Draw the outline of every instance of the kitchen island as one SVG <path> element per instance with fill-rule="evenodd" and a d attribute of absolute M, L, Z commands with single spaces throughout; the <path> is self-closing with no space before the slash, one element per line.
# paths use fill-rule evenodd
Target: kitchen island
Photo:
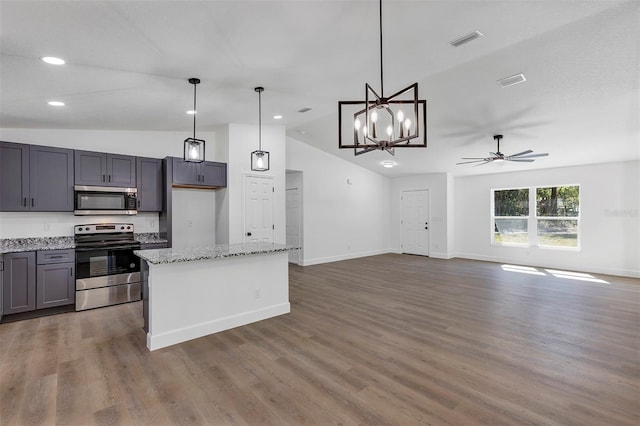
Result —
<path fill-rule="evenodd" d="M 261 243 L 247 243 L 194 248 L 139 250 L 133 252 L 143 260 L 141 267 L 143 286 L 143 311 L 148 350 L 154 350 L 239 326 L 262 320 L 290 312 L 288 277 L 288 252 L 294 248 L 281 244 Z"/>

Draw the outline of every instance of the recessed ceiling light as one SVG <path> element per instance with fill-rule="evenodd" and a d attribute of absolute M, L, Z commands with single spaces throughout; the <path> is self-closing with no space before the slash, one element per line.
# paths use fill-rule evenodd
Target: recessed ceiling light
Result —
<path fill-rule="evenodd" d="M 450 42 L 449 44 L 454 47 L 458 47 L 471 41 L 477 39 L 483 35 L 482 33 L 476 30 L 468 34 L 462 36 Z"/>
<path fill-rule="evenodd" d="M 505 88 L 526 81 L 526 77 L 522 74 L 518 74 L 512 76 L 506 77 L 499 80 L 497 82 L 500 87 Z"/>
<path fill-rule="evenodd" d="M 381 165 L 386 168 L 391 168 L 396 166 L 397 164 L 395 161 L 387 160 L 381 162 Z"/>
<path fill-rule="evenodd" d="M 185 112 L 190 115 L 194 115 L 197 114 L 197 111 L 193 110 L 189 110 Z"/>
<path fill-rule="evenodd" d="M 48 105 L 53 106 L 60 107 L 65 105 L 65 103 L 60 101 L 50 101 L 49 100 Z"/>
<path fill-rule="evenodd" d="M 54 65 L 62 65 L 66 63 L 67 62 L 63 59 L 55 57 L 45 56 L 46 57 L 41 57 L 41 60 L 46 63 Z"/>
<path fill-rule="evenodd" d="M 277 120 L 279 120 L 283 118 L 283 116 L 281 115 L 274 115 L 273 118 Z"/>

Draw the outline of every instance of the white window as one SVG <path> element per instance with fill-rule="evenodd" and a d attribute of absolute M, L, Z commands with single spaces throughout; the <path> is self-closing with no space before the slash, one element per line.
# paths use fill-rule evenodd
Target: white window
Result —
<path fill-rule="evenodd" d="M 579 185 L 566 185 L 562 186 L 536 187 L 509 189 L 497 189 L 492 191 L 492 243 L 500 245 L 513 245 L 564 248 L 579 248 L 580 222 L 579 203 Z"/>

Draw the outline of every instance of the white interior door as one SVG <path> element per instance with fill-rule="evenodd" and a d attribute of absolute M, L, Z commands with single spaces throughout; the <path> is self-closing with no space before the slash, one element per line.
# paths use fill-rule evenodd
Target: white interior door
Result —
<path fill-rule="evenodd" d="M 402 252 L 404 253 L 429 256 L 429 190 L 417 190 L 415 191 L 403 191 L 402 196 Z"/>
<path fill-rule="evenodd" d="M 274 189 L 272 177 L 246 176 L 245 181 L 245 242 L 273 242 L 274 228 L 273 212 L 274 204 Z"/>
<path fill-rule="evenodd" d="M 300 192 L 299 188 L 286 189 L 286 241 L 287 245 L 296 246 L 301 246 L 301 215 Z M 300 250 L 293 250 L 289 252 L 289 262 L 292 263 L 299 264 L 300 254 L 299 255 Z"/>

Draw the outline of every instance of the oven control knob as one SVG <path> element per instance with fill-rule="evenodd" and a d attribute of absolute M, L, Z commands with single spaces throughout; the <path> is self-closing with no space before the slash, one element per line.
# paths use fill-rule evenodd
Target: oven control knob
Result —
<path fill-rule="evenodd" d="M 85 231 L 89 231 L 89 227 L 87 227 L 86 226 Z"/>
<path fill-rule="evenodd" d="M 126 227 L 128 231 L 131 227 L 129 226 L 128 226 Z"/>
<path fill-rule="evenodd" d="M 130 263 L 130 268 L 133 268 L 131 269 L 135 268 L 136 264 L 135 266 L 135 263 Z"/>
<path fill-rule="evenodd" d="M 124 228 L 124 226 L 121 226 L 121 230 L 125 229 Z"/>

